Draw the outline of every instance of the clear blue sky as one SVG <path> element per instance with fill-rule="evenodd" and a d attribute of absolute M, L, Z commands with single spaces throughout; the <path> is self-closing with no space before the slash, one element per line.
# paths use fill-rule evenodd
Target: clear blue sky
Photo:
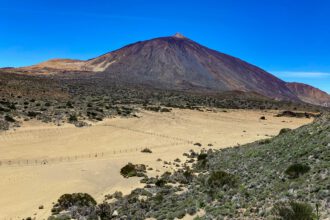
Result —
<path fill-rule="evenodd" d="M 164 1 L 148 0 L 124 0 L 120 1 L 104 0 L 38 0 L 0 0 L 0 67 L 11 66 L 22 66 L 34 64 L 52 58 L 65 58 L 88 59 L 137 41 L 162 36 L 168 36 L 178 32 L 204 45 L 217 50 L 240 58 L 256 65 L 274 74 L 287 81 L 296 81 L 310 84 L 330 92 L 330 1 L 326 0 L 201 0 L 168 0 Z"/>

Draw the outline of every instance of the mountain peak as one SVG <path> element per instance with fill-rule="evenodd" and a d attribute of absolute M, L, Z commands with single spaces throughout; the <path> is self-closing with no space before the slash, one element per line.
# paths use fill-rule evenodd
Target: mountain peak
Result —
<path fill-rule="evenodd" d="M 174 35 L 172 36 L 174 37 L 184 39 L 186 39 L 186 37 L 180 33 L 178 32 Z"/>

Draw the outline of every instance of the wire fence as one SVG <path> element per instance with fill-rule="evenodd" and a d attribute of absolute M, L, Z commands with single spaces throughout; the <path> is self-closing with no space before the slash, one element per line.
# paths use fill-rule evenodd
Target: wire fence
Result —
<path fill-rule="evenodd" d="M 16 159 L 0 159 L 0 167 L 17 166 L 33 166 L 54 164 L 57 163 L 72 162 L 80 160 L 97 159 L 104 158 L 119 154 L 137 152 L 142 150 L 146 148 L 152 149 L 178 145 L 183 144 L 193 144 L 193 141 L 178 137 L 174 137 L 169 135 L 148 131 L 136 129 L 121 126 L 106 124 L 101 126 L 113 127 L 113 128 L 126 130 L 132 132 L 163 138 L 172 141 L 169 143 L 164 143 L 166 144 L 133 147 L 122 149 L 111 150 L 98 152 L 93 152 L 81 154 L 71 155 L 66 155 L 55 157 L 46 156 L 42 158 L 40 157 L 36 158 Z M 13 132 L 5 132 L 0 136 L 0 140 L 5 141 L 9 139 L 16 140 L 21 138 L 25 140 L 29 140 L 29 137 L 34 138 L 28 131 L 20 131 L 20 135 L 18 136 Z M 48 132 L 51 132 L 60 135 L 64 132 L 62 128 L 56 128 Z M 41 131 L 40 136 L 44 135 Z"/>
<path fill-rule="evenodd" d="M 131 128 L 124 127 L 122 126 L 113 125 L 105 124 L 107 125 L 102 125 L 104 126 L 113 127 L 119 129 L 127 130 L 132 132 L 141 133 L 143 134 L 155 136 L 172 140 L 180 141 L 185 142 L 189 144 L 192 144 L 193 142 L 192 140 L 184 139 L 185 138 L 176 137 L 168 135 L 158 133 L 154 132 L 145 131 Z"/>
<path fill-rule="evenodd" d="M 60 163 L 68 163 L 77 161 L 82 160 L 92 160 L 108 158 L 115 155 L 125 154 L 129 153 L 140 152 L 144 149 L 147 148 L 151 150 L 171 146 L 175 146 L 179 145 L 186 144 L 186 142 L 174 142 L 168 143 L 158 145 L 148 146 L 144 146 L 132 148 L 121 149 L 90 153 L 71 155 L 64 156 L 50 157 L 27 159 L 0 159 L 0 167 L 6 167 L 29 166 L 33 166 L 48 165 Z"/>

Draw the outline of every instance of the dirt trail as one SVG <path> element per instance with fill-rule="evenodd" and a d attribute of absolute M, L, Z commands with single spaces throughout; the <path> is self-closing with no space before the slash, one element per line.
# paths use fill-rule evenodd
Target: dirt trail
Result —
<path fill-rule="evenodd" d="M 212 144 L 214 148 L 222 148 L 250 142 L 273 135 L 277 135 L 281 128 L 295 128 L 312 121 L 309 119 L 285 118 L 273 117 L 275 112 L 232 110 L 228 112 L 203 112 L 187 110 L 174 110 L 168 113 L 141 112 L 138 118 L 118 118 L 108 119 L 90 127 L 76 128 L 71 125 L 67 125 L 59 127 L 35 122 L 29 122 L 15 131 L 0 133 L 0 177 L 0 219 L 21 219 L 29 216 L 44 219 L 49 216 L 52 205 L 62 193 L 87 192 L 101 201 L 104 195 L 119 190 L 127 193 L 132 189 L 141 185 L 138 178 L 124 179 L 119 173 L 120 168 L 128 162 L 143 163 L 155 169 L 149 175 L 156 175 L 173 167 L 163 167 L 163 162 L 156 162 L 158 158 L 169 161 L 179 158 L 184 159 L 182 154 L 192 149 L 198 150 L 199 148 L 192 144 L 199 141 L 206 149 L 208 144 Z M 151 154 L 140 153 L 140 148 L 149 147 L 154 152 Z M 267 120 L 260 120 L 260 116 L 265 116 Z M 45 207 L 41 210 L 37 209 L 41 205 Z M 27 160 L 32 164 L 25 164 Z M 9 159 L 13 164 L 8 164 Z"/>

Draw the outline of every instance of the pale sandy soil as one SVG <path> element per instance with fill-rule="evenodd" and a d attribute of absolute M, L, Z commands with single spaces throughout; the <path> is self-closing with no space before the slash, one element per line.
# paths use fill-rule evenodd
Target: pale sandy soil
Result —
<path fill-rule="evenodd" d="M 118 190 L 127 193 L 134 188 L 140 186 L 139 178 L 124 179 L 119 173 L 120 169 L 128 162 L 145 164 L 155 169 L 149 175 L 156 175 L 173 167 L 163 167 L 163 162 L 157 162 L 157 157 L 171 162 L 176 158 L 186 159 L 181 155 L 191 149 L 200 150 L 192 144 L 199 141 L 206 149 L 208 144 L 212 144 L 214 148 L 223 148 L 246 143 L 265 138 L 269 135 L 277 135 L 281 128 L 295 128 L 312 121 L 309 119 L 283 118 L 273 117 L 275 112 L 232 110 L 228 112 L 203 112 L 187 110 L 174 110 L 170 113 L 163 113 L 143 112 L 139 113 L 140 118 L 118 118 L 108 119 L 93 126 L 82 128 L 76 128 L 71 125 L 67 125 L 59 127 L 53 125 L 36 122 L 28 122 L 15 131 L 0 133 L 0 219 L 21 219 L 29 216 L 44 219 L 49 216 L 52 205 L 63 193 L 84 192 L 89 193 L 99 201 L 103 199 L 104 195 Z M 145 147 L 151 148 L 153 154 L 144 154 L 139 151 Z M 262 115 L 266 116 L 267 121 L 259 119 Z M 37 209 L 41 205 L 45 207 L 41 210 Z M 160 172 L 156 172 L 157 168 Z"/>

